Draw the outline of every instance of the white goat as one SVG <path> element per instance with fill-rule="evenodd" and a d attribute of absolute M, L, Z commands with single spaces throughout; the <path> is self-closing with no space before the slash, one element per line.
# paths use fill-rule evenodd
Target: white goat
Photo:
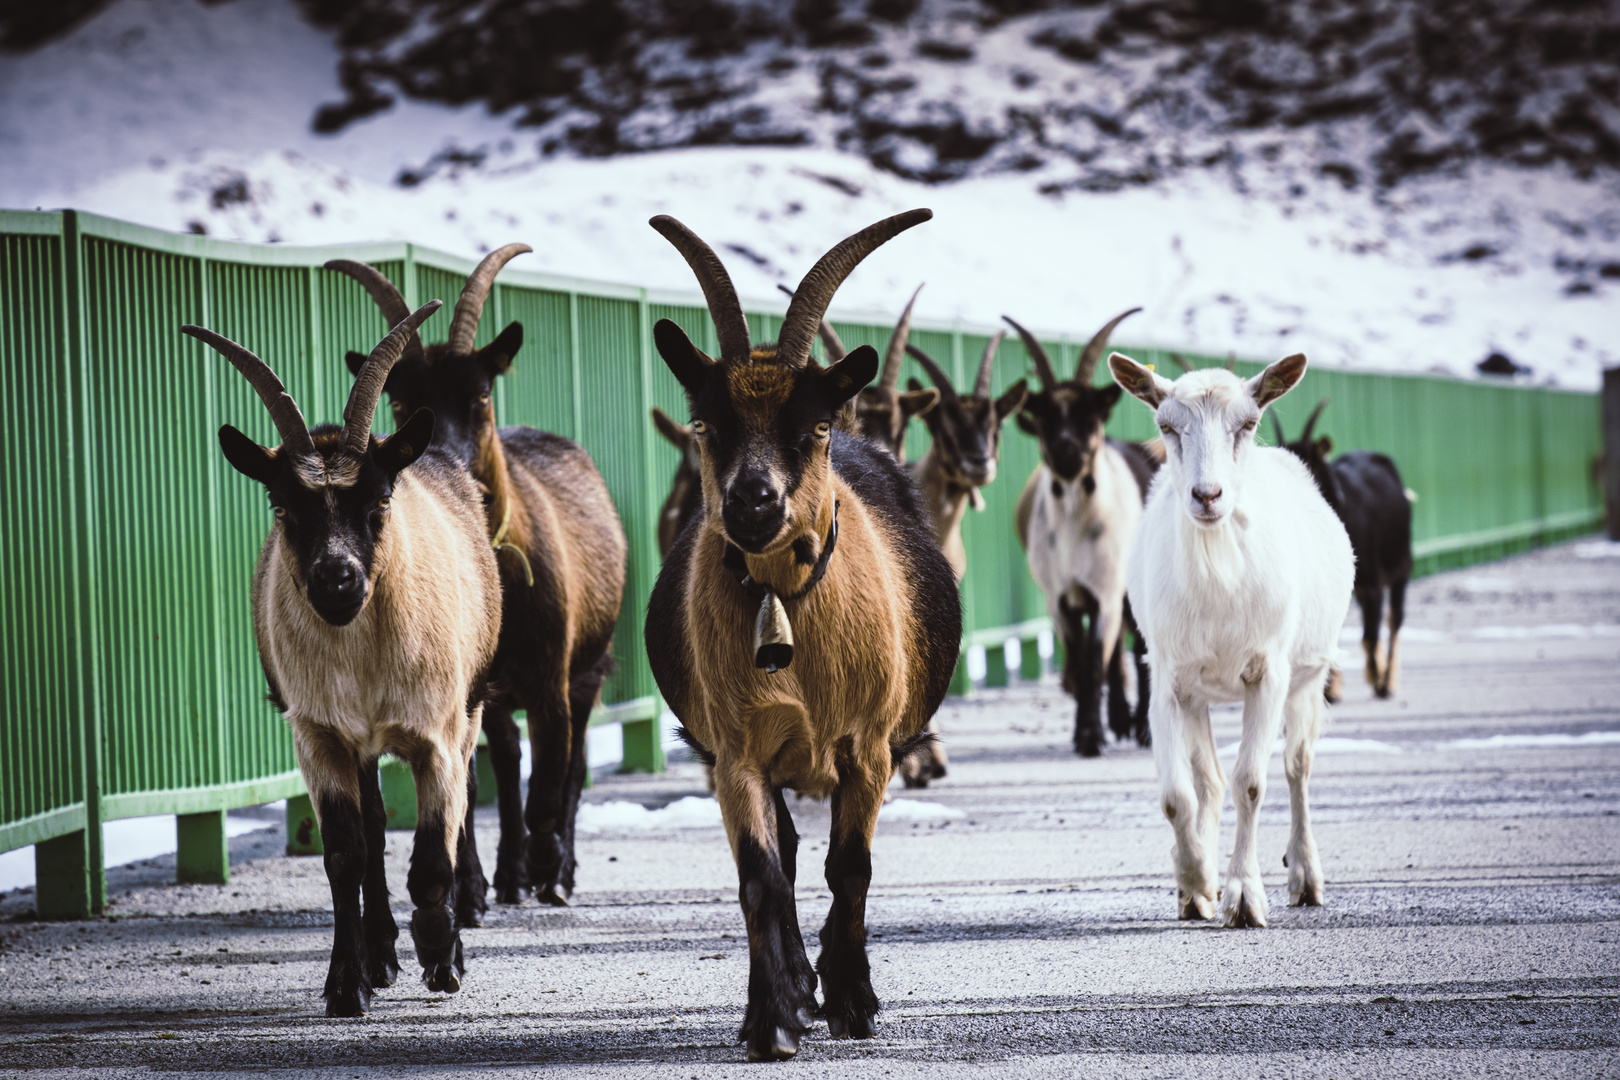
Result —
<path fill-rule="evenodd" d="M 1155 408 L 1168 459 L 1153 485 L 1126 573 L 1134 612 L 1146 637 L 1153 678 L 1149 717 L 1164 812 L 1174 828 L 1179 917 L 1209 919 L 1219 898 L 1226 926 L 1265 926 L 1267 907 L 1256 850 L 1257 819 L 1274 742 L 1286 721 L 1285 771 L 1291 795 L 1291 833 L 1286 855 L 1289 904 L 1321 905 L 1324 884 L 1306 802 L 1312 753 L 1323 722 L 1322 688 L 1348 608 L 1355 568 L 1347 532 L 1297 457 L 1280 448 L 1256 447 L 1253 436 L 1263 409 L 1296 385 L 1307 368 L 1302 353 L 1278 361 L 1247 382 L 1222 369 L 1195 370 L 1173 383 L 1119 353 L 1109 356 L 1113 377 L 1124 389 Z M 1223 783 L 1208 715 L 1211 703 L 1244 702 L 1241 742 L 1232 773 L 1238 832 L 1223 892 L 1217 892 L 1216 861 Z"/>

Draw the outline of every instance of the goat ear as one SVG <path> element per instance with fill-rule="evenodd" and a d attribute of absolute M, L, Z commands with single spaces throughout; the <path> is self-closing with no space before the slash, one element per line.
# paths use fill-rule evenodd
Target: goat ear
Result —
<path fill-rule="evenodd" d="M 695 347 L 679 325 L 668 319 L 660 319 L 653 328 L 655 344 L 660 355 L 690 397 L 695 399 L 702 391 L 710 369 L 715 366 L 715 362 Z"/>
<path fill-rule="evenodd" d="M 1122 389 L 1117 383 L 1103 387 L 1098 391 L 1106 409 L 1111 410 L 1118 402 L 1122 394 Z"/>
<path fill-rule="evenodd" d="M 475 354 L 475 359 L 482 364 L 492 377 L 503 375 L 509 370 L 513 361 L 523 342 L 523 330 L 520 322 L 512 322 L 500 333 L 495 340 Z"/>
<path fill-rule="evenodd" d="M 1333 447 L 1331 437 L 1325 435 L 1315 441 L 1314 448 L 1318 456 L 1325 460 L 1332 451 Z"/>
<path fill-rule="evenodd" d="M 994 406 L 998 422 L 1003 422 L 1010 415 L 1021 410 L 1028 396 L 1027 379 L 1019 379 L 1000 396 L 996 400 Z"/>
<path fill-rule="evenodd" d="M 373 452 L 378 463 L 392 477 L 417 460 L 427 449 L 433 434 L 435 419 L 432 410 L 420 407 L 394 434 L 377 442 Z"/>
<path fill-rule="evenodd" d="M 826 371 L 822 380 L 835 409 L 853 397 L 877 375 L 880 361 L 876 350 L 867 344 L 853 350 Z"/>
<path fill-rule="evenodd" d="M 939 390 L 933 387 L 922 387 L 915 378 L 908 380 L 908 391 L 899 395 L 900 406 L 903 414 L 906 418 L 929 414 L 937 404 L 939 399 Z"/>
<path fill-rule="evenodd" d="M 1257 405 L 1264 408 L 1294 388 L 1305 374 L 1307 363 L 1304 353 L 1296 353 L 1272 364 L 1248 382 L 1249 390 Z"/>
<path fill-rule="evenodd" d="M 1114 352 L 1109 355 L 1109 368 L 1117 385 L 1155 409 L 1169 396 L 1173 384 L 1146 367 L 1121 353 Z"/>
<path fill-rule="evenodd" d="M 220 445 L 226 459 L 238 472 L 264 485 L 269 485 L 276 471 L 276 458 L 273 452 L 261 446 L 234 426 L 226 424 L 221 427 L 218 434 Z"/>
<path fill-rule="evenodd" d="M 662 436 L 679 450 L 684 451 L 693 438 L 690 426 L 681 424 L 659 407 L 654 405 L 651 410 L 651 417 L 656 428 Z"/>
<path fill-rule="evenodd" d="M 368 357 L 367 354 L 352 350 L 348 350 L 345 357 L 346 363 L 352 375 L 358 376 Z"/>
<path fill-rule="evenodd" d="M 1021 408 L 1015 415 L 1015 422 L 1019 429 L 1029 435 L 1039 438 L 1039 425 L 1034 415 L 1026 408 Z"/>

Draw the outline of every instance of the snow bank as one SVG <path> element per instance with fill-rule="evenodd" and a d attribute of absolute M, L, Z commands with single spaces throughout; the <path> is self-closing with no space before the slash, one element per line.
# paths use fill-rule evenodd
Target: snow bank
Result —
<path fill-rule="evenodd" d="M 650 810 L 641 804 L 620 800 L 614 800 L 601 803 L 580 803 L 575 824 L 576 831 L 583 833 L 634 831 L 661 831 L 692 828 L 717 828 L 723 824 L 717 800 L 707 797 L 686 796 L 660 808 Z"/>
<path fill-rule="evenodd" d="M 879 815 L 879 822 L 915 822 L 964 818 L 966 813 L 959 809 L 935 802 L 909 798 L 896 798 L 882 805 Z"/>
<path fill-rule="evenodd" d="M 104 866 L 110 868 L 174 853 L 178 849 L 175 818 L 170 814 L 106 821 L 102 833 Z M 35 848 L 30 845 L 0 853 L 0 892 L 35 885 Z M 227 814 L 226 833 L 229 838 L 276 826 L 279 821 L 239 817 Z M 271 805 L 284 808 L 284 802 Z"/>
<path fill-rule="evenodd" d="M 1620 731 L 1596 731 L 1578 735 L 1559 733 L 1537 734 L 1503 734 L 1480 738 L 1467 738 L 1447 741 L 1439 744 L 1442 748 L 1453 749 L 1547 748 L 1552 747 L 1578 747 L 1620 744 Z"/>
<path fill-rule="evenodd" d="M 1402 753 L 1401 748 L 1393 744 L 1377 740 L 1345 737 L 1323 736 L 1318 739 L 1315 745 L 1315 754 L 1361 753 L 1390 754 Z M 1236 755 L 1240 746 L 1240 742 L 1233 742 L 1218 749 L 1218 756 L 1224 757 Z M 1273 755 L 1280 755 L 1284 752 L 1286 744 L 1285 739 L 1279 738 L 1273 746 Z"/>

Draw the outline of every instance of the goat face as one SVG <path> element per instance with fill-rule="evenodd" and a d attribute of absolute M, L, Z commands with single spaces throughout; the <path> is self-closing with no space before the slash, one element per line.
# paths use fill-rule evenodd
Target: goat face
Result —
<path fill-rule="evenodd" d="M 710 522 L 737 547 L 752 554 L 768 553 L 794 539 L 819 513 L 830 486 L 828 449 L 836 412 L 878 373 L 878 355 L 870 346 L 861 346 L 828 369 L 812 362 L 793 367 L 778 360 L 774 347 L 755 348 L 745 360 L 715 362 L 697 349 L 675 323 L 662 319 L 653 330 L 660 354 L 686 390 L 692 410 L 692 432 L 698 449 L 705 504 Z"/>
<path fill-rule="evenodd" d="M 1114 353 L 1109 358 L 1111 370 L 1119 385 L 1154 408 L 1166 451 L 1166 463 L 1186 514 L 1198 527 L 1217 528 L 1224 524 L 1241 500 L 1241 484 L 1262 410 L 1297 384 L 1307 368 L 1304 355 L 1297 353 L 1273 364 L 1252 379 L 1244 380 L 1221 368 L 1194 370 L 1172 383 L 1122 354 Z"/>
<path fill-rule="evenodd" d="M 456 354 L 449 345 L 439 344 L 406 353 L 394 366 L 384 388 L 390 400 L 396 426 L 422 408 L 431 410 L 436 419 L 434 430 L 435 445 L 466 466 L 476 461 L 497 437 L 492 395 L 494 380 L 508 371 L 523 341 L 522 325 L 514 321 L 488 346 L 466 354 Z M 346 355 L 349 368 L 357 375 L 367 356 L 353 350 Z"/>
<path fill-rule="evenodd" d="M 313 457 L 298 459 L 279 448 L 266 449 L 230 424 L 220 429 L 220 444 L 227 459 L 236 470 L 266 486 L 281 542 L 294 561 L 306 599 L 321 619 L 338 628 L 350 624 L 364 608 L 373 590 L 377 547 L 388 522 L 390 499 L 398 473 L 418 459 L 433 438 L 434 415 L 425 410 L 414 413 L 395 435 L 382 439 L 373 436 L 364 457 L 356 459 L 342 445 L 342 431 L 334 425 L 321 425 L 310 432 L 316 452 Z"/>
<path fill-rule="evenodd" d="M 942 463 L 953 482 L 964 487 L 976 488 L 989 485 L 996 477 L 1002 423 L 1006 417 L 1024 405 L 1027 394 L 1027 382 L 1021 379 L 996 399 L 977 394 L 966 396 L 945 393 L 937 406 L 924 417 Z M 910 386 L 915 390 L 921 385 L 911 379 Z"/>
<path fill-rule="evenodd" d="M 1112 409 L 1121 396 L 1119 386 L 1094 387 L 1070 380 L 1029 395 L 1017 415 L 1018 427 L 1039 440 L 1042 460 L 1058 478 L 1066 483 L 1079 479 L 1088 496 L 1095 489 L 1094 472 L 1096 459 L 1105 441 L 1104 429 Z"/>
<path fill-rule="evenodd" d="M 904 444 L 907 424 L 914 416 L 930 414 L 939 399 L 939 392 L 932 388 L 922 388 L 913 381 L 907 392 L 900 392 L 879 386 L 869 386 L 860 391 L 855 401 L 856 427 L 860 437 L 886 450 L 898 461 L 904 461 Z"/>

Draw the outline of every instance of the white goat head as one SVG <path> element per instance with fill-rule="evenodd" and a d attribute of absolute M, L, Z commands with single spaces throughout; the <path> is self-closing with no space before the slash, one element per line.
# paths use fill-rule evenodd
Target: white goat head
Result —
<path fill-rule="evenodd" d="M 1116 351 L 1108 357 L 1113 378 L 1122 388 L 1154 408 L 1166 450 L 1171 482 L 1177 487 L 1184 510 L 1195 524 L 1206 529 L 1222 526 L 1240 502 L 1245 465 L 1263 409 L 1295 387 L 1308 366 L 1304 354 L 1294 354 L 1276 362 L 1249 381 L 1220 368 L 1193 370 L 1173 382 Z"/>

